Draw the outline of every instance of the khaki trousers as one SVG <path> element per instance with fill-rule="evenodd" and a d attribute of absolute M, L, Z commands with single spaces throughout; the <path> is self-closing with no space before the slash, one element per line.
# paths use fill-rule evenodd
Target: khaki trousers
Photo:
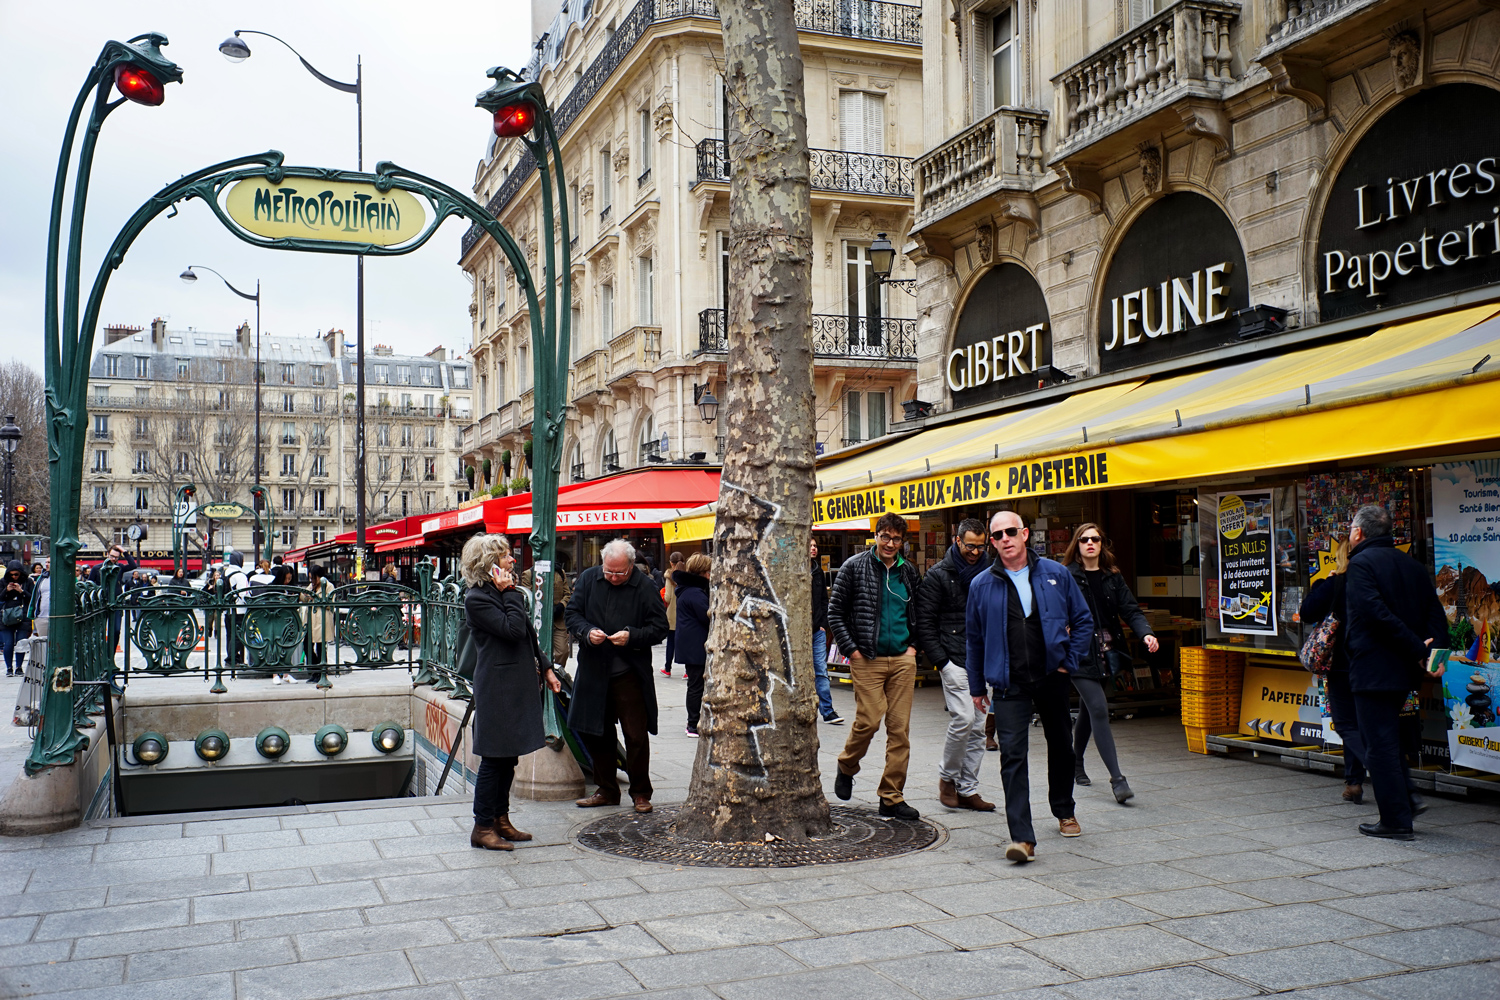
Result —
<path fill-rule="evenodd" d="M 913 697 L 916 663 L 914 655 L 904 654 L 899 656 L 881 657 L 851 663 L 851 674 L 856 702 L 856 717 L 838 762 L 839 772 L 852 776 L 859 772 L 861 761 L 883 717 L 887 736 L 886 761 L 877 793 L 883 803 L 892 804 L 904 801 L 904 788 L 910 757 L 909 724 Z"/>

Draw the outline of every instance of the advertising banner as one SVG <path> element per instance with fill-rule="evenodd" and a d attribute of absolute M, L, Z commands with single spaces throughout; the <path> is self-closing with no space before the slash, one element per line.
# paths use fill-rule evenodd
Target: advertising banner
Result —
<path fill-rule="evenodd" d="M 1243 676 L 1239 729 L 1242 734 L 1262 737 L 1300 745 L 1315 745 L 1324 739 L 1324 695 L 1316 677 L 1302 670 L 1281 669 L 1247 666 Z"/>
<path fill-rule="evenodd" d="M 1227 633 L 1276 635 L 1277 631 L 1274 554 L 1272 545 L 1273 503 L 1270 490 L 1217 495 L 1217 528 L 1219 539 L 1219 614 L 1221 630 Z"/>
<path fill-rule="evenodd" d="M 1500 731 L 1495 712 L 1495 693 L 1500 682 L 1500 520 L 1500 459 L 1435 465 L 1431 473 L 1437 592 L 1450 622 L 1449 646 L 1452 650 L 1442 682 L 1444 708 L 1449 722 L 1448 741 L 1452 765 L 1500 772 Z"/>

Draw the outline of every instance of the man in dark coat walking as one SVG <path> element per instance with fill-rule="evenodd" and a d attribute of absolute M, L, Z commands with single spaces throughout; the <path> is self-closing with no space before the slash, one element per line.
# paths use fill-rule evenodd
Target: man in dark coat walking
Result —
<path fill-rule="evenodd" d="M 915 625 L 919 644 L 941 675 L 946 706 L 950 719 L 939 766 L 939 800 L 946 808 L 991 811 L 996 807 L 979 794 L 978 774 L 985 755 L 985 722 L 989 715 L 978 710 L 970 697 L 966 658 L 965 624 L 970 583 L 991 561 L 985 557 L 987 531 L 983 521 L 968 517 L 957 526 L 957 537 L 946 556 L 923 577 L 916 594 Z"/>
<path fill-rule="evenodd" d="M 617 775 L 615 725 L 619 724 L 626 746 L 626 770 L 630 780 L 629 791 L 637 813 L 650 813 L 653 790 L 649 774 L 649 734 L 658 733 L 657 710 L 651 663 L 651 648 L 664 640 L 668 624 L 658 585 L 637 567 L 634 547 L 618 538 L 602 549 L 602 564 L 579 572 L 566 612 L 567 629 L 578 644 L 578 667 L 569 712 L 569 725 L 579 737 L 592 760 L 597 792 L 575 803 L 582 808 L 620 804 L 620 789 Z"/>
<path fill-rule="evenodd" d="M 1428 651 L 1436 644 L 1446 644 L 1447 622 L 1432 579 L 1417 561 L 1394 547 L 1391 516 L 1383 506 L 1367 505 L 1356 510 L 1349 533 L 1350 554 L 1345 597 L 1349 681 L 1355 704 L 1357 725 L 1366 753 L 1364 762 L 1379 805 L 1379 822 L 1358 825 L 1361 835 L 1412 841 L 1415 809 L 1401 757 L 1399 716 L 1409 692 L 1420 687 Z"/>

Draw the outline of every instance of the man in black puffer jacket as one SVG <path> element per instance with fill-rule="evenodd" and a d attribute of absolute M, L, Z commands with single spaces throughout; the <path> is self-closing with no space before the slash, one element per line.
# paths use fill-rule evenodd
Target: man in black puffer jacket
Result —
<path fill-rule="evenodd" d="M 929 570 L 916 591 L 916 629 L 920 645 L 940 674 L 950 719 L 939 769 L 939 800 L 945 807 L 993 811 L 995 806 L 979 795 L 978 774 L 985 752 L 985 721 L 988 715 L 977 710 L 970 695 L 966 661 L 965 619 L 970 582 L 991 562 L 985 555 L 987 532 L 982 521 L 972 518 L 963 520 L 957 527 L 957 539 L 944 558 Z"/>
<path fill-rule="evenodd" d="M 839 760 L 834 792 L 842 800 L 851 798 L 853 779 L 883 716 L 887 735 L 886 764 L 878 789 L 880 815 L 914 821 L 920 813 L 904 801 L 904 787 L 910 755 L 909 724 L 915 676 L 915 641 L 910 604 L 919 582 L 913 566 L 900 555 L 907 528 L 905 518 L 889 512 L 876 521 L 876 549 L 854 555 L 841 566 L 833 587 L 828 608 L 828 625 L 840 650 L 848 654 L 856 704 L 856 718 Z"/>
<path fill-rule="evenodd" d="M 1350 551 L 1346 599 L 1349 681 L 1353 694 L 1358 728 L 1366 751 L 1365 764 L 1379 805 L 1379 823 L 1358 825 L 1362 835 L 1412 841 L 1414 808 L 1400 752 L 1399 716 L 1409 692 L 1420 687 L 1426 654 L 1435 644 L 1446 645 L 1447 621 L 1432 580 L 1419 562 L 1394 547 L 1391 516 L 1383 506 L 1367 505 L 1356 510 L 1349 533 Z"/>

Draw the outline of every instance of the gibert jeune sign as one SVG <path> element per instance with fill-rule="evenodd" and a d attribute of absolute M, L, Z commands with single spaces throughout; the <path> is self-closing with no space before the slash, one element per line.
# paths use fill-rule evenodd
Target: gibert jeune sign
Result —
<path fill-rule="evenodd" d="M 1098 344 L 1101 372 L 1116 371 L 1216 346 L 1234 339 L 1238 326 L 1231 314 L 1249 304 L 1244 252 L 1232 223 L 1213 201 L 1192 192 L 1178 192 L 1163 197 L 1140 215 L 1119 245 L 1110 262 L 1101 305 Z"/>
<path fill-rule="evenodd" d="M 294 238 L 391 246 L 406 242 L 423 232 L 426 220 L 421 202 L 409 192 L 395 188 L 382 193 L 371 183 L 288 177 L 278 184 L 260 176 L 240 180 L 232 187 L 223 203 L 227 214 L 239 225 L 253 234 L 273 239 Z"/>
<path fill-rule="evenodd" d="M 1326 320 L 1451 293 L 1500 281 L 1500 91 L 1466 83 L 1440 86 L 1404 99 L 1373 125 L 1347 159 L 1331 189 L 1320 232 L 1316 263 L 1321 318 Z"/>
<path fill-rule="evenodd" d="M 945 357 L 944 369 L 946 382 L 956 408 L 996 399 L 1036 387 L 1035 379 L 1029 378 L 1039 367 L 1052 364 L 1047 305 L 1039 283 L 1025 268 L 1007 261 L 986 272 L 975 283 L 964 304 L 957 323 L 952 348 Z"/>

